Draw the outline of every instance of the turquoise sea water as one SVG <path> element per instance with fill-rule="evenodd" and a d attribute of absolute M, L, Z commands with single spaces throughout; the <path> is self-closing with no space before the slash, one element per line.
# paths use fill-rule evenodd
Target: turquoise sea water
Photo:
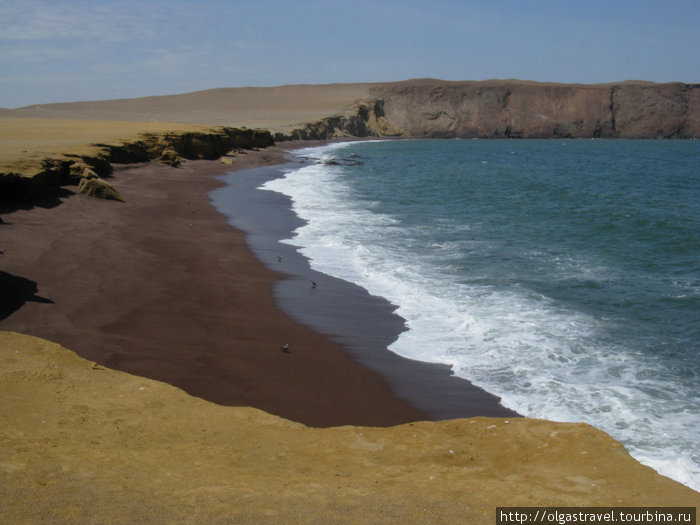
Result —
<path fill-rule="evenodd" d="M 504 405 L 530 417 L 589 422 L 620 440 L 637 459 L 696 489 L 700 489 L 700 232 L 700 145 L 697 141 L 507 140 L 451 140 L 447 141 L 374 141 L 336 144 L 295 152 L 310 161 L 303 167 L 265 184 L 264 188 L 290 195 L 297 214 L 308 222 L 289 241 L 310 259 L 313 268 L 358 284 L 394 303 L 409 327 L 389 349 L 410 358 L 453 365 L 453 372 L 502 397 Z"/>

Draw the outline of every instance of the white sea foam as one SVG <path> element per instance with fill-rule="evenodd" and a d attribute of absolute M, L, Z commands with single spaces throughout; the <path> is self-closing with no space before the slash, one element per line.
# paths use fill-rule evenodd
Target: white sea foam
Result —
<path fill-rule="evenodd" d="M 469 240 L 426 244 L 425 236 L 402 233 L 396 220 L 370 204 L 358 202 L 351 188 L 337 181 L 337 168 L 322 164 L 347 144 L 339 144 L 297 152 L 319 161 L 265 184 L 262 188 L 290 195 L 296 213 L 308 222 L 288 241 L 309 258 L 314 269 L 359 284 L 373 294 L 382 296 L 398 306 L 397 313 L 407 321 L 408 329 L 389 348 L 400 355 L 420 360 L 452 365 L 455 373 L 502 397 L 503 404 L 527 416 L 563 421 L 584 421 L 601 428 L 625 444 L 638 460 L 699 491 L 700 471 L 695 444 L 700 407 L 686 404 L 699 395 L 676 385 L 664 373 L 662 364 L 616 341 L 599 337 L 601 320 L 582 312 L 569 309 L 546 297 L 518 287 L 499 287 L 449 275 L 449 266 L 437 268 L 432 262 L 432 257 L 449 258 L 449 254 L 477 249 L 485 241 Z M 558 262 L 564 271 L 589 278 L 611 279 L 610 270 L 598 262 L 571 257 Z M 469 225 L 458 226 L 468 232 Z M 411 246 L 412 239 L 421 246 Z"/>

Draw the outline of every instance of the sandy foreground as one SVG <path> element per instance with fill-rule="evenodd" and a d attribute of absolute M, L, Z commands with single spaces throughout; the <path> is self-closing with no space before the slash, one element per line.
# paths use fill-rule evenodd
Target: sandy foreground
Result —
<path fill-rule="evenodd" d="M 80 195 L 68 196 L 58 207 L 18 210 L 2 216 L 0 227 L 0 286 L 12 290 L 12 301 L 3 303 L 0 331 L 0 523 L 494 523 L 496 505 L 699 506 L 700 494 L 639 464 L 613 439 L 590 426 L 525 419 L 479 418 L 426 423 L 423 413 L 395 397 L 383 379 L 353 362 L 340 345 L 292 321 L 279 311 L 268 289 L 278 276 L 263 267 L 246 248 L 244 235 L 230 227 L 209 203 L 207 193 L 220 184 L 212 177 L 230 169 L 214 162 L 188 161 L 179 170 L 154 163 L 117 169 L 111 182 L 127 202 L 108 202 Z M 82 151 L 91 143 L 132 138 L 150 127 L 177 129 L 170 124 L 90 122 L 0 118 L 0 163 Z M 279 163 L 284 151 L 275 148 L 234 159 L 236 168 Z M 292 334 L 309 352 L 282 354 L 278 346 Z"/>
<path fill-rule="evenodd" d="M 438 422 L 417 422 L 389 428 L 351 427 L 314 429 L 249 408 L 222 407 L 188 395 L 170 385 L 103 368 L 52 342 L 0 331 L 0 445 L 1 449 L 0 522 L 10 523 L 495 523 L 496 506 L 513 505 L 699 506 L 699 494 L 640 465 L 606 434 L 584 424 L 558 424 L 540 420 L 476 418 Z"/>

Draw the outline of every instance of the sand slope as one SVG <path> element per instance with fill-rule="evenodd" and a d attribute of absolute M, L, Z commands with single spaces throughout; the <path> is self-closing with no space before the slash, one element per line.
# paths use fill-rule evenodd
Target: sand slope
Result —
<path fill-rule="evenodd" d="M 0 446 L 1 450 L 0 522 L 5 523 L 174 523 L 494 523 L 496 505 L 657 505 L 698 506 L 699 494 L 640 465 L 615 440 L 589 426 L 524 419 L 505 420 L 484 418 L 404 425 L 390 428 L 342 427 L 316 430 L 248 408 L 225 408 L 194 398 L 171 386 L 99 367 L 54 343 L 23 335 L 0 331 Z"/>
<path fill-rule="evenodd" d="M 161 121 L 269 129 L 275 131 L 286 131 L 312 121 L 352 109 L 354 102 L 368 96 L 371 84 L 331 84 L 327 85 L 297 85 L 273 87 L 222 88 L 175 95 L 144 97 L 140 98 L 37 105 L 3 111 L 0 116 L 12 116 L 22 118 L 48 118 L 141 121 Z"/>
<path fill-rule="evenodd" d="M 94 155 L 98 149 L 91 145 L 96 143 L 119 144 L 136 141 L 141 133 L 161 133 L 177 131 L 203 131 L 215 126 L 262 128 L 277 132 L 285 132 L 331 115 L 354 111 L 355 102 L 368 96 L 370 84 L 335 84 L 321 86 L 315 85 L 287 86 L 264 88 L 223 88 L 176 95 L 113 100 L 39 105 L 11 110 L 0 108 L 0 171 L 32 175 L 40 170 L 40 161 L 45 158 L 61 158 L 67 155 Z"/>
<path fill-rule="evenodd" d="M 176 131 L 203 131 L 215 126 L 261 128 L 276 132 L 288 132 L 307 123 L 332 115 L 354 112 L 356 101 L 368 97 L 371 84 L 333 84 L 329 85 L 307 85 L 260 88 L 222 88 L 175 95 L 145 97 L 141 98 L 38 105 L 15 109 L 0 109 L 0 172 L 11 172 L 30 175 L 38 172 L 41 160 L 45 158 L 61 158 L 67 155 L 93 155 L 98 149 L 91 145 L 97 143 L 118 144 L 136 141 L 141 133 L 160 133 Z"/>

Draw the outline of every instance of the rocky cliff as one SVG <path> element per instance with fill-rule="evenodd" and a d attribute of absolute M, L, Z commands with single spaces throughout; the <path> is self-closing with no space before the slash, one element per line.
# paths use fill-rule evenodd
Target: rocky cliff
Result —
<path fill-rule="evenodd" d="M 317 121 L 309 123 L 286 134 L 278 132 L 275 136 L 276 140 L 325 140 L 333 138 L 353 137 L 388 136 L 400 136 L 404 134 L 403 130 L 394 126 L 387 120 L 384 110 L 384 101 L 380 99 L 360 100 L 354 105 L 353 109 L 342 114 L 327 117 Z"/>
<path fill-rule="evenodd" d="M 393 136 L 437 138 L 700 138 L 700 85 L 679 83 L 659 84 L 640 82 L 598 85 L 553 84 L 517 81 L 453 82 L 435 80 L 421 80 L 376 85 L 369 90 L 370 99 L 358 103 L 355 114 L 334 116 L 308 125 L 291 133 L 290 137 L 321 139 L 348 136 Z"/>

